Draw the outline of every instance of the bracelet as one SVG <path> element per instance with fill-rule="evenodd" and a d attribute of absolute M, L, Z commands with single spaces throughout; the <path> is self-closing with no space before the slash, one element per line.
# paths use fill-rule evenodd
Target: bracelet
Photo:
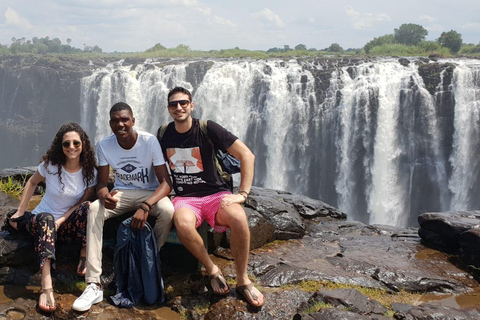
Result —
<path fill-rule="evenodd" d="M 144 204 L 149 208 L 147 209 L 151 210 L 152 208 L 152 204 L 151 206 L 148 202 L 144 201 L 141 203 Z"/>
<path fill-rule="evenodd" d="M 148 213 L 149 214 L 150 212 L 151 211 L 142 205 L 138 208 L 141 209 L 145 212 L 143 213 Z"/>
<path fill-rule="evenodd" d="M 238 193 L 244 196 L 245 200 L 246 200 L 249 195 L 249 193 L 243 190 L 239 190 L 241 191 L 238 191 Z"/>

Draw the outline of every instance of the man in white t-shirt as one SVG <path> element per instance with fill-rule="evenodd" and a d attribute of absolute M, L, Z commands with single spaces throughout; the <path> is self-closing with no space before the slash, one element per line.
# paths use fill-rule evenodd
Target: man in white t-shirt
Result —
<path fill-rule="evenodd" d="M 103 292 L 100 282 L 100 278 L 102 271 L 102 249 L 104 220 L 133 211 L 131 227 L 137 229 L 144 227 L 149 214 L 157 217 L 153 230 L 157 239 L 159 249 L 164 244 L 172 223 L 174 208 L 168 197 L 172 186 L 160 146 L 156 137 L 148 133 L 134 130 L 135 119 L 131 108 L 128 104 L 121 102 L 113 105 L 110 111 L 110 126 L 113 133 L 100 141 L 97 147 L 98 169 L 97 200 L 90 205 L 87 227 L 87 257 L 85 281 L 88 285 L 82 295 L 74 302 L 72 309 L 79 311 L 89 310 L 92 305 L 103 301 Z M 110 167 L 113 171 L 115 176 L 115 184 L 111 193 L 107 187 Z"/>

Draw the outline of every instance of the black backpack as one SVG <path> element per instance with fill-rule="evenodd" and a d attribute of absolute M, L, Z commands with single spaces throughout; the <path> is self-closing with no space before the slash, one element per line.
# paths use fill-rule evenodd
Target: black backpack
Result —
<path fill-rule="evenodd" d="M 233 183 L 232 174 L 240 172 L 240 160 L 234 157 L 234 156 L 227 152 L 226 153 L 216 148 L 208 134 L 207 125 L 207 120 L 199 120 L 200 127 L 203 133 L 207 140 L 210 144 L 215 153 L 215 163 L 217 170 L 228 185 L 231 191 L 233 192 Z M 157 135 L 159 142 L 164 134 L 169 124 L 170 123 L 166 123 L 161 126 L 158 130 Z"/>

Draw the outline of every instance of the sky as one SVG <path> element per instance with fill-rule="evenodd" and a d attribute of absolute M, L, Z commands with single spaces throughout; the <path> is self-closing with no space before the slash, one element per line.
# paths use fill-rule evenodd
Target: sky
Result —
<path fill-rule="evenodd" d="M 274 47 L 283 48 L 286 44 L 292 48 L 301 43 L 310 48 L 323 49 L 336 42 L 345 49 L 362 47 L 373 38 L 393 33 L 395 29 L 405 23 L 421 24 L 428 32 L 427 40 L 436 40 L 443 32 L 454 30 L 461 34 L 464 43 L 478 44 L 480 40 L 480 0 L 474 0 L 396 0 L 333 0 L 328 1 L 318 0 L 238 0 L 234 1 L 222 0 L 46 0 L 39 1 L 24 0 L 0 0 L 0 44 L 10 45 L 12 37 L 29 39 L 42 37 L 59 38 L 64 45 L 69 37 L 72 47 L 81 48 L 98 45 L 105 52 L 142 52 L 159 43 L 170 49 L 183 43 L 193 50 L 214 50 L 236 48 L 251 50 L 267 50 Z"/>

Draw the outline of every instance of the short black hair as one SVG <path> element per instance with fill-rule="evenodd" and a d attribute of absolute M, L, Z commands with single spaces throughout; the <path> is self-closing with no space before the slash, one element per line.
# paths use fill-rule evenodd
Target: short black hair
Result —
<path fill-rule="evenodd" d="M 132 109 L 127 103 L 123 102 L 117 102 L 119 103 L 115 103 L 111 108 L 109 113 L 110 115 L 114 112 L 116 112 L 124 110 L 128 110 L 129 112 L 132 116 L 133 118 L 133 113 Z"/>
<path fill-rule="evenodd" d="M 168 100 L 169 100 L 171 96 L 177 93 L 183 93 L 187 95 L 188 95 L 190 101 L 192 101 L 192 97 L 190 91 L 185 88 L 178 86 L 170 90 L 170 92 L 168 94 Z"/>

